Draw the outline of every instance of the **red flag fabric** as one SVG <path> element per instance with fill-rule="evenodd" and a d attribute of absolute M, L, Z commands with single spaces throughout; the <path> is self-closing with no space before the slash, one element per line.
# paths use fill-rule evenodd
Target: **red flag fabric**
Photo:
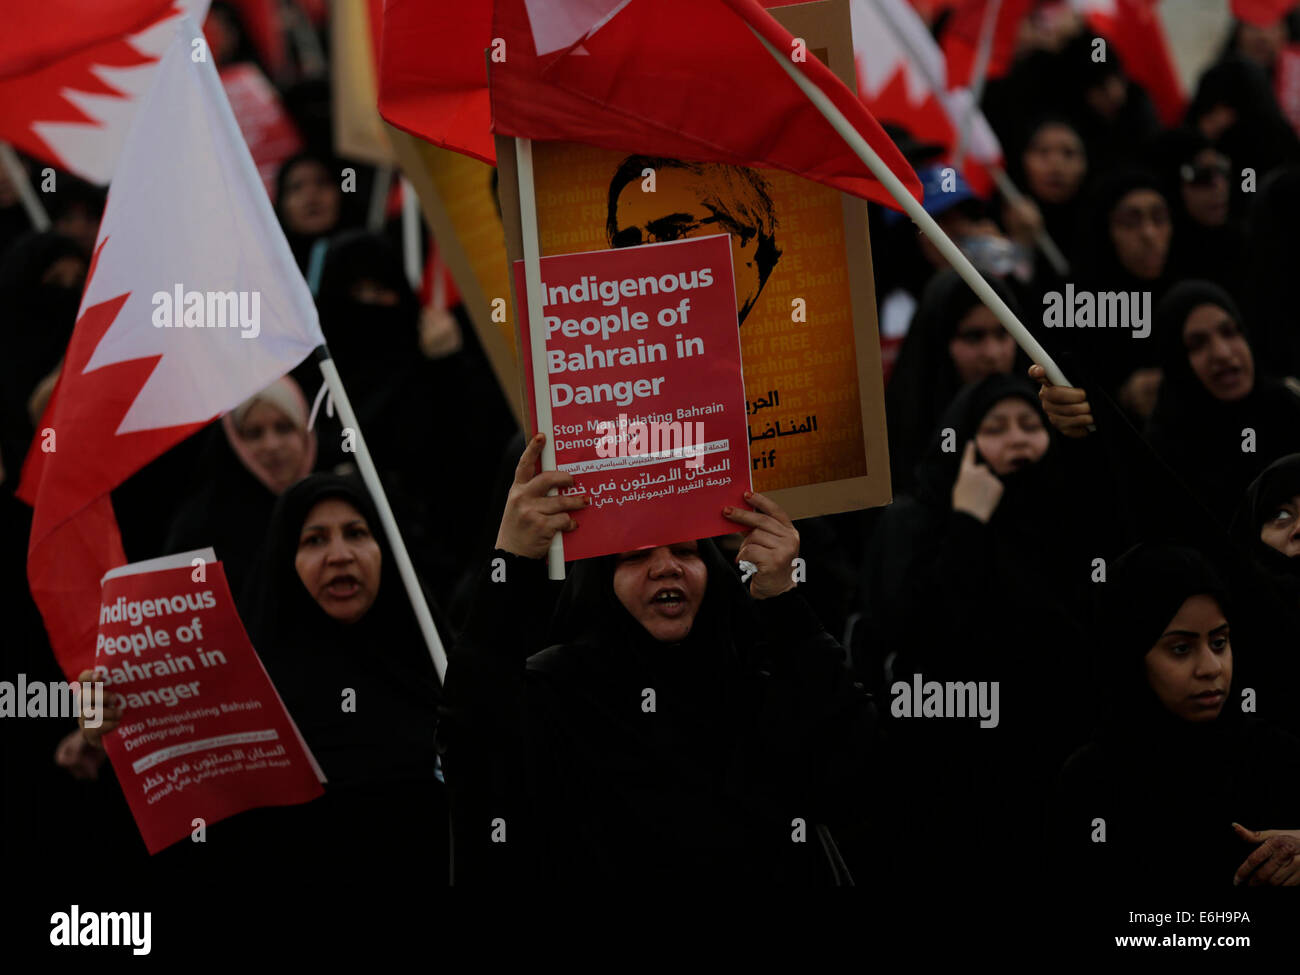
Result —
<path fill-rule="evenodd" d="M 389 0 L 384 4 L 379 79 L 379 111 L 388 122 L 424 140 L 495 165 L 495 151 L 491 128 L 491 111 L 487 74 L 486 51 L 492 44 L 492 0 Z"/>
<path fill-rule="evenodd" d="M 107 184 L 139 99 L 149 87 L 158 59 L 169 42 L 184 11 L 201 18 L 208 0 L 175 0 L 162 5 L 159 15 L 136 30 L 108 37 L 11 77 L 0 77 L 0 138 L 34 157 L 100 185 Z"/>
<path fill-rule="evenodd" d="M 160 17 L 172 4 L 172 0 L 97 0 L 89 6 L 84 0 L 11 0 L 5 8 L 5 29 L 0 32 L 0 79 L 33 71 L 88 47 L 137 32 Z"/>
<path fill-rule="evenodd" d="M 1077 0 L 1089 27 L 1112 44 L 1122 60 L 1125 74 L 1143 88 L 1151 99 L 1162 124 L 1168 127 L 1178 125 L 1186 109 L 1186 98 L 1161 20 L 1156 9 L 1156 0 Z"/>
<path fill-rule="evenodd" d="M 81 308 L 58 381 L 24 468 L 18 496 L 35 507 L 28 553 L 29 582 L 59 662 L 70 677 L 92 664 L 101 577 L 126 561 L 108 493 L 157 456 L 293 368 L 323 340 L 311 296 L 288 247 L 210 60 L 194 63 L 189 54 L 198 29 L 187 18 L 177 30 L 136 115 L 119 158 Z"/>
<path fill-rule="evenodd" d="M 948 66 L 948 83 L 954 87 L 966 87 L 972 85 L 974 69 L 987 8 L 991 0 L 959 0 L 943 30 L 940 41 Z M 1010 69 L 1016 53 L 1016 43 L 1021 24 L 1034 6 L 1033 0 L 1002 0 L 997 13 L 992 44 L 986 74 L 986 79 L 996 79 L 1005 75 Z"/>
<path fill-rule="evenodd" d="M 499 53 L 490 68 L 492 130 L 499 134 L 532 139 L 574 141 L 630 152 L 786 170 L 860 197 L 896 207 L 896 203 L 755 36 L 756 31 L 826 95 L 919 201 L 920 181 L 862 102 L 814 56 L 808 53 L 754 0 L 502 0 L 455 7 L 455 21 L 444 4 L 417 15 L 397 0 L 386 8 L 380 107 L 387 120 L 429 141 L 492 161 L 491 141 L 484 127 L 483 52 L 495 44 Z M 434 36 L 447 58 L 427 57 Z M 454 22 L 455 40 L 438 33 Z M 464 44 L 472 54 L 451 53 Z M 492 20 L 482 15 L 491 6 Z"/>
<path fill-rule="evenodd" d="M 1298 0 L 1232 0 L 1230 7 L 1233 17 L 1240 21 L 1256 26 L 1269 27 L 1274 25 L 1296 7 Z"/>

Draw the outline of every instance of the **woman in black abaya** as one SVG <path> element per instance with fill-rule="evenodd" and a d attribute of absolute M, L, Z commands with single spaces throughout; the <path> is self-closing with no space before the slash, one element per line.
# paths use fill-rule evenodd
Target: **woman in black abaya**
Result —
<path fill-rule="evenodd" d="M 1094 645 L 1100 653 L 1095 686 L 1110 691 L 1110 711 L 1093 741 L 1070 758 L 1060 775 L 1056 829 L 1069 883 L 1111 897 L 1116 889 L 1228 889 L 1235 883 L 1300 885 L 1300 831 L 1289 828 L 1300 824 L 1300 786 L 1291 771 L 1300 763 L 1300 741 L 1245 715 L 1234 674 L 1233 608 L 1213 567 L 1196 551 L 1168 545 L 1141 545 L 1114 563 L 1103 591 Z"/>
<path fill-rule="evenodd" d="M 1014 340 L 956 272 L 948 268 L 935 274 L 925 289 L 901 349 L 886 391 L 886 414 L 888 423 L 891 477 L 896 495 L 910 489 L 914 470 L 938 418 L 962 386 L 996 373 L 1010 373 L 1016 368 L 1018 351 Z M 989 285 L 1016 312 L 1018 304 L 1004 283 L 986 274 Z"/>
<path fill-rule="evenodd" d="M 1013 376 L 994 376 L 962 391 L 943 416 L 917 473 L 915 494 L 898 499 L 885 513 L 867 556 L 866 612 L 887 686 L 921 681 L 998 682 L 999 706 L 995 726 L 981 727 L 977 719 L 914 719 L 893 711 L 904 815 L 898 828 L 920 835 L 943 829 L 955 803 L 963 808 L 963 828 L 975 835 L 994 835 L 1012 821 L 1028 836 L 1042 830 L 1044 788 L 1061 761 L 1081 741 L 1090 721 L 1086 692 L 1076 675 L 1087 654 L 1078 622 L 1096 558 L 1110 555 L 1106 494 L 1089 489 L 1088 473 L 1098 465 L 1092 456 L 1067 457 L 1079 444 L 1053 444 L 1032 386 Z M 963 870 L 953 882 L 988 887 L 1016 882 L 995 846 L 963 854 Z M 939 863 L 917 864 L 926 854 L 909 848 L 896 866 L 900 882 L 932 876 Z"/>
<path fill-rule="evenodd" d="M 760 566 L 747 591 L 711 542 L 691 540 L 572 564 L 549 640 L 540 626 L 553 597 L 546 588 L 544 555 L 553 532 L 569 528 L 580 498 L 544 496 L 548 487 L 572 483 L 569 475 L 553 472 L 532 476 L 542 440 L 538 436 L 522 456 L 493 557 L 486 561 L 470 620 L 450 661 L 441 736 L 452 799 L 457 883 L 474 885 L 505 883 L 655 887 L 688 883 L 805 886 L 832 882 L 835 855 L 819 827 L 856 823 L 873 752 L 874 708 L 843 670 L 842 653 L 791 588 L 790 557 L 797 552 L 797 536 L 779 508 L 755 494 L 751 503 L 763 514 L 735 511 L 733 520 L 753 529 L 740 555 Z"/>
<path fill-rule="evenodd" d="M 370 497 L 356 478 L 317 473 L 295 484 L 280 497 L 272 518 L 263 562 L 247 588 L 247 627 L 253 643 L 288 710 L 328 779 L 325 797 L 305 806 L 256 811 L 236 818 L 239 834 L 271 854 L 302 858 L 346 856 L 349 864 L 406 872 L 435 884 L 446 881 L 446 803 L 436 769 L 437 678 Z"/>
<path fill-rule="evenodd" d="M 1249 337 L 1236 304 L 1222 289 L 1205 281 L 1185 281 L 1176 286 L 1155 310 L 1154 335 L 1163 375 L 1157 402 L 1146 433 L 1150 443 L 1225 526 L 1250 482 L 1274 459 L 1300 450 L 1300 398 L 1288 384 L 1258 375 Z"/>

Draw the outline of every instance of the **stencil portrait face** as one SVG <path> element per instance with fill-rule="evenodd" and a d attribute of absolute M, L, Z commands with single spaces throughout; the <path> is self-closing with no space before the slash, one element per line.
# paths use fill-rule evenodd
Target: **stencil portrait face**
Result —
<path fill-rule="evenodd" d="M 775 241 L 776 218 L 765 180 L 748 169 L 720 164 L 690 164 L 648 157 L 630 157 L 619 166 L 610 185 L 607 220 L 607 236 L 611 247 L 624 247 L 726 233 L 731 234 L 738 320 L 741 324 L 756 301 L 780 254 Z M 653 171 L 653 183 L 647 177 L 646 170 Z"/>

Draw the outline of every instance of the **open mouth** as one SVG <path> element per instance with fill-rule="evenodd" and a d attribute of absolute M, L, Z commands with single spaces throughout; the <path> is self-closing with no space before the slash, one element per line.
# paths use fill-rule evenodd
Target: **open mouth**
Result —
<path fill-rule="evenodd" d="M 324 588 L 325 592 L 333 598 L 342 599 L 350 598 L 358 593 L 361 587 L 359 580 L 349 575 L 333 578 Z"/>
<path fill-rule="evenodd" d="M 667 616 L 677 616 L 684 612 L 687 604 L 686 596 L 683 590 L 674 587 L 659 589 L 649 602 L 661 614 Z"/>

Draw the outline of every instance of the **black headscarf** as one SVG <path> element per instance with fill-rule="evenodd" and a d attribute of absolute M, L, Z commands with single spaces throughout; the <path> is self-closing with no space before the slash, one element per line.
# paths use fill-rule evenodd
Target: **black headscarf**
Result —
<path fill-rule="evenodd" d="M 1198 551 L 1184 546 L 1165 543 L 1142 543 L 1126 552 L 1109 566 L 1105 584 L 1100 587 L 1094 623 L 1094 645 L 1101 650 L 1103 673 L 1099 685 L 1110 689 L 1113 695 L 1107 720 L 1112 729 L 1126 735 L 1153 733 L 1153 729 L 1190 727 L 1194 725 L 1170 713 L 1156 697 L 1145 675 L 1144 660 L 1186 600 L 1197 595 L 1213 596 L 1230 620 L 1227 588 L 1212 565 Z M 1232 720 L 1233 708 L 1225 706 L 1219 720 Z M 1222 727 L 1217 721 L 1208 724 Z"/>
<path fill-rule="evenodd" d="M 1192 219 L 1184 202 L 1182 170 L 1184 166 L 1193 166 L 1195 158 L 1203 151 L 1217 147 L 1196 129 L 1182 127 L 1165 133 L 1158 142 L 1157 149 L 1161 176 L 1166 186 L 1166 195 L 1173 219 L 1174 231 L 1171 247 L 1171 259 L 1181 274 L 1192 278 L 1208 280 L 1218 284 L 1235 297 L 1241 297 L 1245 268 L 1245 234 L 1235 213 L 1235 204 L 1245 195 L 1232 192 L 1237 183 L 1232 171 L 1228 173 L 1230 212 L 1225 224 L 1215 227 L 1206 226 Z"/>
<path fill-rule="evenodd" d="M 340 163 L 331 155 L 312 149 L 307 149 L 293 155 L 282 163 L 276 174 L 275 201 L 277 212 L 287 241 L 300 269 L 307 275 L 312 252 L 317 242 L 337 231 L 344 221 L 344 205 L 348 195 L 340 194 L 339 222 L 333 227 L 318 235 L 303 234 L 288 227 L 281 209 L 289 176 L 298 165 L 309 162 L 321 165 L 331 177 L 340 172 Z"/>
<path fill-rule="evenodd" d="M 1217 145 L 1240 167 L 1250 167 L 1261 175 L 1284 163 L 1295 162 L 1300 151 L 1296 135 L 1279 108 L 1264 69 L 1243 57 L 1233 54 L 1209 68 L 1201 77 L 1186 114 L 1186 124 L 1197 128 L 1202 118 L 1217 106 L 1229 106 L 1236 115 L 1236 121 L 1217 139 Z"/>
<path fill-rule="evenodd" d="M 1300 494 L 1300 454 L 1290 454 L 1273 462 L 1250 484 L 1232 522 L 1232 532 L 1242 550 L 1251 554 L 1270 575 L 1287 586 L 1296 598 L 1300 598 L 1300 559 L 1288 557 L 1260 540 L 1260 532 L 1264 524 L 1280 505 Z"/>
<path fill-rule="evenodd" d="M 925 456 L 917 466 L 915 497 L 934 511 L 946 513 L 952 507 L 952 490 L 958 476 L 966 442 L 973 440 L 984 418 L 995 405 L 1008 398 L 1018 398 L 1031 405 L 1038 414 L 1050 436 L 1051 428 L 1044 415 L 1034 385 L 1016 375 L 994 375 L 965 388 L 953 399 L 930 438 Z M 1048 464 L 1052 451 L 1050 447 L 1046 456 L 1018 471 L 999 476 L 1006 488 L 992 518 L 999 527 L 1017 524 L 1031 533 L 1049 506 L 1059 504 L 1052 497 L 1051 481 L 1056 479 L 1055 458 Z M 953 450 L 945 450 L 947 429 L 954 430 Z M 976 462 L 986 463 L 976 449 Z"/>
<path fill-rule="evenodd" d="M 1296 299 L 1294 276 L 1295 235 L 1300 222 L 1300 166 L 1293 165 L 1276 169 L 1260 182 L 1257 199 L 1248 217 L 1247 266 L 1247 286 L 1241 298 L 1248 314 L 1257 355 L 1256 370 L 1278 378 L 1300 374 L 1300 304 Z"/>
<path fill-rule="evenodd" d="M 939 417 L 963 385 L 948 348 L 961 320 L 973 309 L 981 305 L 980 300 L 954 270 L 946 269 L 936 273 L 927 285 L 903 343 L 886 392 L 886 405 L 892 477 L 896 494 L 906 492 L 912 483 L 912 474 Z M 1002 281 L 984 274 L 986 281 L 1014 312 L 1019 314 L 1017 301 Z"/>
<path fill-rule="evenodd" d="M 1286 385 L 1259 375 L 1258 358 L 1253 390 L 1240 400 L 1228 403 L 1215 399 L 1193 372 L 1183 335 L 1188 316 L 1197 307 L 1208 304 L 1222 308 L 1237 324 L 1249 344 L 1250 338 L 1237 305 L 1219 286 L 1203 281 L 1184 281 L 1175 286 L 1154 310 L 1153 334 L 1163 375 L 1156 407 L 1148 425 L 1148 439 L 1156 450 L 1226 525 L 1244 490 L 1268 463 L 1279 456 L 1300 451 L 1300 399 Z M 1244 429 L 1255 431 L 1255 452 L 1242 451 Z"/>
<path fill-rule="evenodd" d="M 1161 276 L 1155 280 L 1139 279 L 1122 265 L 1111 236 L 1110 223 L 1112 214 L 1125 196 L 1137 190 L 1152 190 L 1168 202 L 1167 189 L 1159 177 L 1147 170 L 1132 167 L 1106 172 L 1094 185 L 1087 203 L 1085 222 L 1081 230 L 1081 265 L 1079 271 L 1081 282 L 1096 291 L 1151 291 L 1157 303 L 1174 276 L 1171 272 L 1173 243 L 1171 238 L 1170 253 Z"/>
<path fill-rule="evenodd" d="M 358 479 L 330 474 L 312 474 L 281 495 L 273 512 L 262 563 L 247 585 L 248 631 L 278 691 L 335 789 L 367 786 L 376 782 L 431 779 L 434 771 L 437 679 L 371 499 Z M 334 620 L 320 608 L 299 577 L 294 564 L 304 520 L 317 503 L 334 497 L 348 502 L 363 515 L 382 552 L 381 581 L 375 601 L 363 618 L 351 625 Z M 345 713 L 341 706 L 344 688 L 356 690 L 356 713 Z"/>
<path fill-rule="evenodd" d="M 0 398 L 0 447 L 14 483 L 32 434 L 32 425 L 27 413 L 27 401 L 38 383 L 56 366 L 65 351 L 72 334 L 81 297 L 81 288 L 41 282 L 42 277 L 58 261 L 69 256 L 85 262 L 87 256 L 73 240 L 51 231 L 28 233 L 16 241 L 0 260 Z"/>
<path fill-rule="evenodd" d="M 1101 671 L 1093 684 L 1110 692 L 1109 715 L 1092 742 L 1068 761 L 1061 774 L 1061 839 L 1079 859 L 1068 867 L 1085 889 L 1091 880 L 1108 888 L 1121 878 L 1128 883 L 1231 887 L 1233 873 L 1252 850 L 1229 827 L 1234 820 L 1252 828 L 1293 815 L 1300 793 L 1291 780 L 1278 781 L 1271 769 L 1295 766 L 1300 742 L 1242 714 L 1237 641 L 1233 637 L 1233 682 L 1220 714 L 1213 720 L 1194 722 L 1182 719 L 1163 706 L 1151 688 L 1144 660 L 1187 598 L 1203 594 L 1215 598 L 1231 625 L 1235 614 L 1221 577 L 1199 552 L 1179 545 L 1144 543 L 1113 562 L 1099 593 L 1093 641 L 1100 650 Z M 1106 843 L 1092 843 L 1098 818 L 1106 824 Z"/>

